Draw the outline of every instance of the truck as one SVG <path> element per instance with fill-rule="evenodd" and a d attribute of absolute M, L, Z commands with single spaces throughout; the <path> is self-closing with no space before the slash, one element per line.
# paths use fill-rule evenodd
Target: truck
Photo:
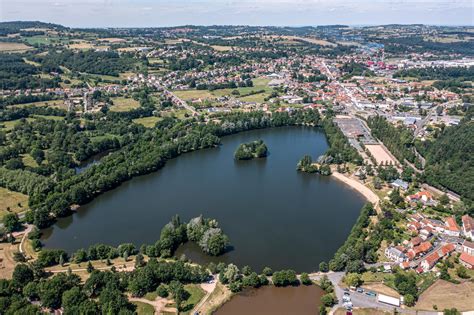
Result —
<path fill-rule="evenodd" d="M 377 297 L 377 301 L 381 303 L 389 304 L 390 305 L 399 307 L 400 305 L 400 299 L 382 294 L 378 294 Z"/>

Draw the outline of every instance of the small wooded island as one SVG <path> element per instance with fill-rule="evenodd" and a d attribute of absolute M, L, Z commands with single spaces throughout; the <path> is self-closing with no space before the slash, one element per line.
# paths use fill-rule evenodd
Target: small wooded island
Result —
<path fill-rule="evenodd" d="M 266 157 L 268 153 L 268 151 L 267 147 L 263 141 L 264 140 L 257 140 L 252 142 L 244 143 L 240 144 L 234 154 L 234 158 L 237 160 L 249 160 L 255 158 L 259 158 Z"/>

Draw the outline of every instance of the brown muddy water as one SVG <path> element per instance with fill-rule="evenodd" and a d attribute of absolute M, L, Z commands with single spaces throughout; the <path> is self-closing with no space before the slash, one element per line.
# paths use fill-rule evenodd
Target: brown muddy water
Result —
<path fill-rule="evenodd" d="M 246 290 L 238 294 L 233 297 L 214 313 L 216 315 L 270 315 L 310 315 L 319 314 L 319 308 L 321 304 L 320 298 L 325 293 L 322 289 L 315 285 L 307 286 L 301 285 L 297 287 L 287 287 L 283 288 L 279 287 L 269 286 L 262 287 L 258 289 L 252 289 Z"/>

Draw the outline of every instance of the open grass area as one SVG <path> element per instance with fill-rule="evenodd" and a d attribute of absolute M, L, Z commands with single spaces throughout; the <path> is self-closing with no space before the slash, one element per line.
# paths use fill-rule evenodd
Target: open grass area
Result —
<path fill-rule="evenodd" d="M 155 301 L 158 296 L 157 292 L 156 291 L 154 292 L 149 292 L 145 294 L 144 298 L 150 301 Z"/>
<path fill-rule="evenodd" d="M 132 98 L 118 97 L 114 97 L 116 98 L 112 98 L 113 106 L 110 107 L 110 110 L 115 112 L 119 112 L 130 111 L 130 110 L 138 108 L 140 106 L 139 102 L 135 100 Z"/>
<path fill-rule="evenodd" d="M 42 45 L 48 45 L 60 43 L 62 44 L 66 44 L 70 42 L 71 41 L 67 38 L 62 37 L 50 36 L 41 35 L 39 36 L 26 37 L 25 40 L 29 45 L 33 45 L 37 44 Z"/>
<path fill-rule="evenodd" d="M 38 167 L 38 165 L 36 161 L 35 161 L 31 155 L 27 154 L 22 154 L 24 155 L 21 155 L 22 160 L 25 166 L 34 167 Z"/>
<path fill-rule="evenodd" d="M 60 120 L 64 120 L 64 117 L 62 116 L 56 116 L 50 115 L 52 116 L 42 115 L 33 115 L 34 118 L 41 118 L 51 120 L 55 120 L 59 121 Z"/>
<path fill-rule="evenodd" d="M 416 309 L 423 310 L 433 310 L 433 306 L 436 305 L 439 310 L 454 308 L 458 309 L 460 311 L 474 310 L 474 282 L 466 282 L 459 284 L 454 284 L 450 282 L 442 280 L 438 280 L 420 296 L 418 301 L 415 306 Z"/>
<path fill-rule="evenodd" d="M 228 46 L 214 45 L 209 46 L 212 47 L 214 50 L 223 52 L 224 51 L 229 51 L 233 49 L 233 46 Z"/>
<path fill-rule="evenodd" d="M 5 42 L 0 42 L 0 52 L 23 52 L 32 49 L 32 47 L 27 45 L 23 43 Z"/>
<path fill-rule="evenodd" d="M 0 218 L 9 213 L 17 213 L 22 212 L 28 210 L 28 196 L 20 193 L 16 192 L 0 187 Z"/>
<path fill-rule="evenodd" d="M 136 311 L 138 315 L 151 315 L 155 314 L 155 311 L 153 306 L 149 304 L 137 301 L 133 301 L 132 303 L 136 305 L 137 305 L 137 307 Z"/>
<path fill-rule="evenodd" d="M 20 122 L 21 119 L 16 119 L 18 120 L 14 120 L 8 121 L 0 122 L 0 130 L 7 131 L 9 131 L 13 129 L 16 124 Z M 32 121 L 35 119 L 29 117 L 25 119 L 28 121 Z"/>
<path fill-rule="evenodd" d="M 161 120 L 161 118 L 159 117 L 152 116 L 150 117 L 146 117 L 134 119 L 132 121 L 135 123 L 140 124 L 148 128 L 153 128 L 157 122 Z"/>
<path fill-rule="evenodd" d="M 190 310 L 188 311 L 183 312 L 183 314 L 189 314 L 190 311 L 205 295 L 206 294 L 204 290 L 199 286 L 201 285 L 193 284 L 189 284 L 185 285 L 185 290 L 190 293 L 189 297 L 186 301 L 183 306 L 184 310 Z"/>
<path fill-rule="evenodd" d="M 201 99 L 210 99 L 215 97 L 212 92 L 211 92 L 207 90 L 197 90 L 193 89 L 191 90 L 181 90 L 173 91 L 174 94 L 178 97 L 184 100 Z"/>

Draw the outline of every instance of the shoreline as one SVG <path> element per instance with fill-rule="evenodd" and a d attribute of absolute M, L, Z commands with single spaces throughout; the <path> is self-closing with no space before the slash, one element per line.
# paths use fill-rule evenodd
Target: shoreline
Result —
<path fill-rule="evenodd" d="M 336 172 L 332 172 L 331 176 L 332 176 L 340 181 L 344 183 L 353 189 L 359 192 L 368 201 L 374 204 L 374 207 L 380 200 L 380 198 L 371 190 L 363 184 L 354 179 L 348 177 L 340 173 Z"/>

